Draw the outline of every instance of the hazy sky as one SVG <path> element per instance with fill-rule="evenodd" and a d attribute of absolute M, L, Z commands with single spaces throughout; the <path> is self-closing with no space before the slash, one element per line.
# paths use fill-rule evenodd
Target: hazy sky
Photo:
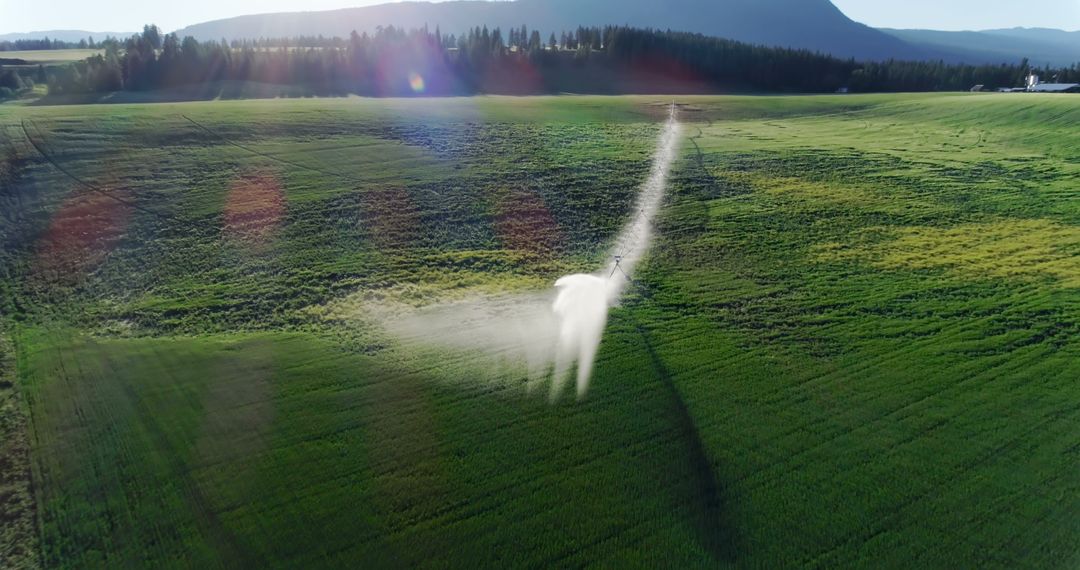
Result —
<path fill-rule="evenodd" d="M 1080 30 L 1080 0 L 833 0 L 833 3 L 853 19 L 875 27 L 918 28 L 949 30 L 962 30 L 1019 27 L 1045 27 L 1072 30 Z"/>
<path fill-rule="evenodd" d="M 58 29 L 78 29 L 96 31 L 135 31 L 148 22 L 154 22 L 167 31 L 209 20 L 253 13 L 306 10 L 320 10 L 381 3 L 387 0 L 42 0 L 0 0 L 0 33 Z M 854 19 L 875 26 L 886 27 L 946 29 L 977 29 L 1020 26 L 1035 26 L 1080 29 L 1080 0 L 834 0 L 835 4 Z M 620 0 L 611 0 L 616 6 Z"/>

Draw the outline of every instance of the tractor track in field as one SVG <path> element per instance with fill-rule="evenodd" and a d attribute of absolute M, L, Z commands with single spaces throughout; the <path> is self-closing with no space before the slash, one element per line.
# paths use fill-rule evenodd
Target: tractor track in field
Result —
<path fill-rule="evenodd" d="M 9 224 L 15 224 L 19 219 L 24 207 L 24 193 L 15 190 L 24 175 L 25 164 L 27 160 L 21 157 L 19 152 L 13 142 L 14 138 L 7 132 L 13 127 L 7 124 L 0 126 L 0 139 L 4 140 L 0 148 L 4 152 L 0 157 L 0 214 Z"/>
<path fill-rule="evenodd" d="M 785 399 L 783 395 L 795 389 L 809 389 L 818 383 L 826 384 L 831 381 L 830 376 L 836 375 L 837 371 L 832 370 L 812 375 L 793 384 L 781 386 L 762 394 L 762 397 L 770 397 L 762 402 L 768 404 L 781 404 Z M 880 354 L 878 357 L 861 362 L 859 366 L 845 370 L 846 373 L 860 373 L 902 358 L 907 351 L 894 351 Z M 959 319 L 957 321 L 941 327 L 931 339 L 922 340 L 922 344 L 935 344 L 940 342 L 945 334 L 962 334 L 971 324 L 970 320 Z M 780 437 L 796 433 L 807 426 L 803 424 L 795 427 L 781 435 Z"/>
<path fill-rule="evenodd" d="M 697 136 L 687 137 L 694 147 L 695 151 L 695 160 L 699 169 L 714 186 L 720 186 L 720 181 L 706 166 L 704 162 L 704 154 L 697 140 L 703 138 L 704 134 L 701 127 L 696 127 L 698 133 Z M 714 122 L 709 118 L 707 128 L 711 128 Z"/>
<path fill-rule="evenodd" d="M 24 135 L 31 145 L 49 164 L 83 188 L 88 191 L 105 197 L 132 209 L 151 215 L 163 220 L 195 228 L 196 224 L 169 214 L 163 213 L 141 205 L 135 201 L 122 198 L 107 190 L 101 188 L 81 178 L 59 163 L 47 150 L 42 143 L 34 139 L 27 127 L 28 120 L 24 118 L 21 122 L 22 130 Z M 39 129 L 34 124 L 34 130 L 41 134 Z"/>
<path fill-rule="evenodd" d="M 285 165 L 332 177 L 341 179 L 356 183 L 365 183 L 366 181 L 349 175 L 306 165 L 285 159 L 275 155 L 260 151 L 245 145 L 239 143 L 219 133 L 186 115 L 182 114 L 180 116 L 191 124 L 215 138 L 231 146 L 233 146 L 254 155 Z"/>
<path fill-rule="evenodd" d="M 925 394 L 894 409 L 868 424 L 862 424 L 837 430 L 829 434 L 826 438 L 783 459 L 771 462 L 738 479 L 737 483 L 748 482 L 755 475 L 772 471 L 795 461 L 800 461 L 809 456 L 815 451 L 826 448 L 831 444 L 862 429 L 867 429 L 877 423 L 889 419 L 902 419 L 909 416 L 893 417 L 897 414 L 915 407 L 919 404 L 947 394 L 976 379 L 981 375 L 993 370 L 984 369 L 972 373 L 968 377 L 945 388 Z M 770 484 L 782 479 L 795 468 L 788 467 L 751 483 L 748 488 L 753 489 L 765 488 Z M 875 360 L 858 370 L 865 370 L 901 358 L 904 353 L 896 352 Z M 776 436 L 773 440 L 780 440 L 793 435 L 814 425 L 816 422 L 798 425 Z M 827 379 L 827 375 L 820 375 L 812 380 Z M 803 386 L 808 382 L 803 382 L 787 388 Z M 775 391 L 782 392 L 784 387 Z M 960 329 L 960 324 L 953 328 Z M 879 396 L 874 402 L 883 396 Z"/>
<path fill-rule="evenodd" d="M 939 398 L 967 383 L 993 372 L 1008 363 L 1000 363 L 992 368 L 975 371 L 962 380 L 945 388 L 930 392 L 891 411 L 868 423 L 864 423 L 836 431 L 823 440 L 780 461 L 773 462 L 766 466 L 754 471 L 751 475 L 771 471 L 775 471 L 771 475 L 752 482 L 746 487 L 752 490 L 766 487 L 783 479 L 791 473 L 803 467 L 808 458 L 816 451 L 827 448 L 840 439 L 852 435 L 861 430 L 869 430 L 882 421 L 895 421 L 910 418 L 912 414 L 897 416 L 935 398 Z M 891 449 L 895 450 L 948 423 L 948 421 L 940 421 L 929 428 L 897 442 Z M 739 479 L 740 483 L 748 480 L 750 475 Z M 814 424 L 800 425 L 801 430 Z M 778 437 L 778 439 L 792 434 L 787 433 Z"/>
<path fill-rule="evenodd" d="M 846 546 L 857 543 L 864 544 L 889 531 L 890 526 L 906 511 L 913 506 L 928 499 L 944 495 L 946 490 L 960 484 L 964 475 L 969 475 L 978 467 L 989 462 L 996 457 L 1017 447 L 1025 440 L 1027 435 L 1058 419 L 1060 414 L 1049 416 L 1030 426 L 1018 435 L 1005 441 L 994 447 L 981 453 L 974 458 L 962 463 L 962 471 L 951 478 L 949 482 L 939 485 L 933 485 L 926 491 L 907 498 L 898 505 L 889 513 L 877 518 L 871 523 L 837 540 L 827 549 L 803 560 L 800 566 L 816 566 L 823 563 L 822 559 L 831 556 Z M 1080 406 L 1075 406 L 1072 411 L 1080 411 Z"/>
<path fill-rule="evenodd" d="M 226 568 L 252 568 L 259 567 L 258 560 L 221 521 L 213 507 L 211 501 L 191 474 L 183 459 L 184 455 L 172 444 L 166 431 L 156 418 L 136 389 L 128 382 L 122 382 L 122 390 L 133 406 L 139 410 L 139 416 L 144 420 L 142 424 L 153 441 L 155 449 L 166 451 L 160 455 L 166 459 L 185 494 L 189 506 L 195 511 L 197 519 L 202 522 L 203 529 L 210 543 L 216 545 L 219 553 L 226 561 Z M 166 361 L 156 349 L 155 356 L 162 362 Z M 110 361 L 109 368 L 113 368 Z"/>
<path fill-rule="evenodd" d="M 370 184 L 371 180 L 366 180 L 343 173 L 307 165 L 286 159 L 276 155 L 260 151 L 237 142 L 217 132 L 205 125 L 182 113 L 181 117 L 196 127 L 224 143 L 249 153 L 283 165 L 292 167 L 357 184 Z M 353 147 L 349 145 L 332 149 L 323 148 L 318 150 L 341 150 Z M 441 198 L 439 193 L 429 188 L 423 188 L 428 192 Z"/>

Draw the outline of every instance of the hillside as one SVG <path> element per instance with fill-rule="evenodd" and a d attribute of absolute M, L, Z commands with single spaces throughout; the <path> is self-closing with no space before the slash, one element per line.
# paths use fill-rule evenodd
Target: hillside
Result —
<path fill-rule="evenodd" d="M 1039 40 L 1061 45 L 1075 49 L 1080 49 L 1080 31 L 1066 31 L 1058 29 L 1046 28 L 1018 28 L 984 30 L 983 33 L 1001 36 Z"/>
<path fill-rule="evenodd" d="M 331 11 L 251 15 L 199 24 L 178 30 L 179 36 L 192 35 L 198 39 L 280 37 L 307 35 L 346 36 L 353 30 L 372 32 L 377 26 L 439 27 L 446 33 L 458 33 L 477 25 L 507 29 L 525 24 L 546 34 L 580 26 L 616 24 L 693 32 L 754 43 L 811 49 L 845 57 L 868 59 L 931 57 L 934 53 L 910 45 L 899 39 L 850 20 L 828 0 L 676 0 L 660 3 L 649 0 L 629 0 L 617 3 L 606 0 L 521 0 L 514 2 L 491 2 L 464 0 L 441 3 L 405 2 Z"/>
<path fill-rule="evenodd" d="M 946 54 L 946 60 L 974 62 L 1012 62 L 1027 57 L 1034 65 L 1067 66 L 1080 61 L 1080 33 L 1049 29 L 1016 28 L 994 30 L 953 32 L 947 31 L 883 29 L 887 33 L 908 43 L 922 47 L 926 50 Z"/>

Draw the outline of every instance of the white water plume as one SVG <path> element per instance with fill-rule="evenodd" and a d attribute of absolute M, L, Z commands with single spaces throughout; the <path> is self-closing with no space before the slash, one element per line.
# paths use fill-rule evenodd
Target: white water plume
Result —
<path fill-rule="evenodd" d="M 652 220 L 662 204 L 669 170 L 677 154 L 680 129 L 673 102 L 668 121 L 662 133 L 650 175 L 639 193 L 636 214 L 620 234 L 612 251 L 611 260 L 598 274 L 565 276 L 556 282 L 558 293 L 553 309 L 559 322 L 558 344 L 555 360 L 553 394 L 557 394 L 566 378 L 568 363 L 576 361 L 578 367 L 576 380 L 578 397 L 583 397 L 587 391 L 593 365 L 606 323 L 609 308 L 616 304 L 629 283 L 629 277 L 647 252 L 652 236 Z"/>
<path fill-rule="evenodd" d="M 556 400 L 571 376 L 571 370 L 576 363 L 576 387 L 579 400 L 587 393 L 594 362 L 607 322 L 609 309 L 616 304 L 630 282 L 629 277 L 647 252 L 652 236 L 652 220 L 662 203 L 669 169 L 677 154 L 680 131 L 673 102 L 669 118 L 662 132 L 649 177 L 641 188 L 633 217 L 620 233 L 611 252 L 610 261 L 596 273 L 563 276 L 555 284 L 554 301 L 551 295 L 515 295 L 493 296 L 435 307 L 387 321 L 387 328 L 407 344 L 434 345 L 482 352 L 498 362 L 513 365 L 528 364 L 530 386 L 535 387 L 552 374 L 551 398 Z"/>

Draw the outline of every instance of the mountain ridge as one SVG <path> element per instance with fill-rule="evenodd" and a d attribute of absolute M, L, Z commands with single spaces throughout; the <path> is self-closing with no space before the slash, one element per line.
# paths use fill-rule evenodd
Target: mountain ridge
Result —
<path fill-rule="evenodd" d="M 346 36 L 352 31 L 371 32 L 378 26 L 417 27 L 439 27 L 446 33 L 461 33 L 475 26 L 499 27 L 505 30 L 523 25 L 546 34 L 572 30 L 581 26 L 626 25 L 636 27 L 685 31 L 757 44 L 805 49 L 846 57 L 881 59 L 893 57 L 919 58 L 936 55 L 900 39 L 851 20 L 828 0 L 670 0 L 662 4 L 651 0 L 626 0 L 615 5 L 605 0 L 520 0 L 513 2 L 488 2 L 477 0 L 455 0 L 446 2 L 409 1 L 319 12 L 298 12 L 248 15 L 202 23 L 177 30 L 179 35 L 191 35 L 199 39 L 229 39 L 307 35 Z"/>
<path fill-rule="evenodd" d="M 897 29 L 881 28 L 881 31 L 899 38 L 909 43 L 946 54 L 946 59 L 980 63 L 998 63 L 1004 61 L 1014 62 L 1026 57 L 1033 65 L 1058 67 L 1071 65 L 1080 62 L 1080 33 L 1046 28 L 1015 28 L 974 31 L 945 31 L 914 29 Z"/>
<path fill-rule="evenodd" d="M 1033 65 L 1060 67 L 1080 62 L 1080 31 L 1022 27 L 967 31 L 873 28 L 851 20 L 829 0 L 669 0 L 662 4 L 653 0 L 624 0 L 615 5 L 608 0 L 519 0 L 508 2 L 477 0 L 453 0 L 442 2 L 412 0 L 368 6 L 321 11 L 284 12 L 244 15 L 195 24 L 176 31 L 181 37 L 189 35 L 201 40 L 310 36 L 346 36 L 353 31 L 372 32 L 380 25 L 409 28 L 440 27 L 443 32 L 459 34 L 479 25 L 506 30 L 524 25 L 547 34 L 573 30 L 580 26 L 626 25 L 639 28 L 668 29 L 725 38 L 754 44 L 801 49 L 864 60 L 904 59 L 923 60 L 943 60 L 952 63 L 1014 63 L 1026 57 Z M 33 32 L 0 34 L 0 41 L 48 38 L 65 41 L 77 41 L 92 36 L 99 41 L 107 36 L 126 38 L 130 33 L 75 30 L 53 30 Z"/>

